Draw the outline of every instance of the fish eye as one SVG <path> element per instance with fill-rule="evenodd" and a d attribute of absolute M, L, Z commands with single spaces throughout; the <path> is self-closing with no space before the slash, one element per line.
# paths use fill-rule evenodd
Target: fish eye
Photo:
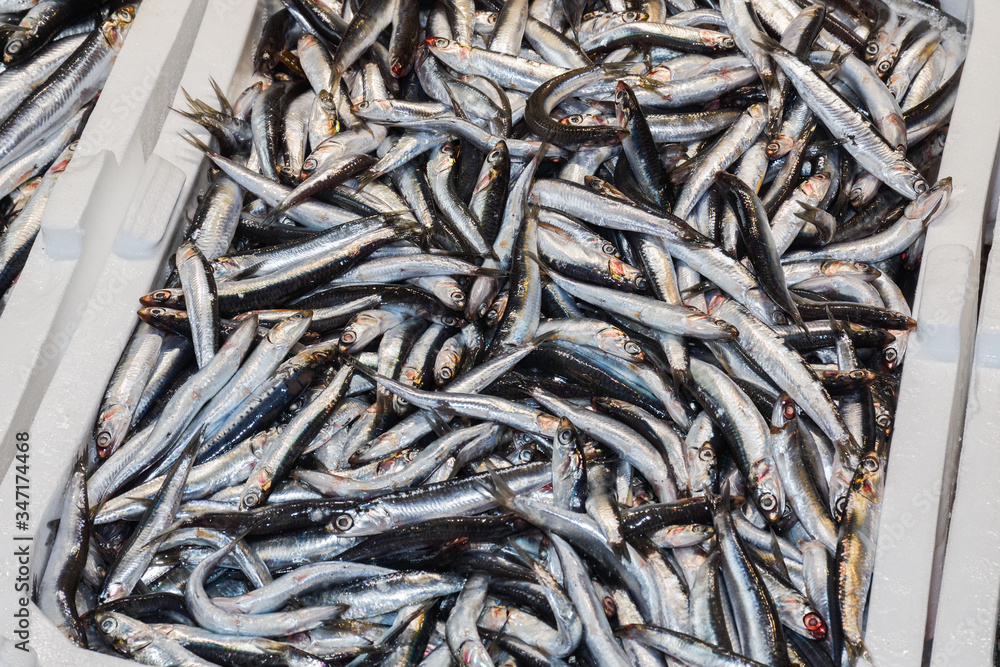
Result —
<path fill-rule="evenodd" d="M 363 101 L 358 104 L 358 108 L 359 110 L 363 110 L 367 109 L 371 107 L 371 103 L 368 101 Z"/>
<path fill-rule="evenodd" d="M 876 472 L 879 468 L 879 464 L 877 460 L 873 457 L 865 457 L 860 463 L 861 467 L 870 472 Z"/>
<path fill-rule="evenodd" d="M 5 50 L 10 54 L 17 54 L 22 48 L 23 44 L 22 40 L 18 39 L 15 39 L 8 42 Z"/>
<path fill-rule="evenodd" d="M 628 22 L 636 21 L 638 18 L 637 12 L 633 11 L 629 11 L 624 13 L 622 18 Z"/>
<path fill-rule="evenodd" d="M 446 366 L 441 369 L 440 374 L 443 379 L 449 379 L 453 376 L 453 372 L 450 367 Z"/>
<path fill-rule="evenodd" d="M 446 144 L 441 147 L 441 152 L 449 155 L 454 153 L 454 148 L 450 145 Z"/>
<path fill-rule="evenodd" d="M 353 527 L 354 523 L 353 518 L 348 514 L 341 514 L 335 518 L 333 523 L 336 530 L 342 532 L 349 530 Z"/>
<path fill-rule="evenodd" d="M 858 370 L 851 371 L 850 375 L 852 379 L 861 380 L 865 378 L 865 374 L 862 370 L 858 369 Z"/>
<path fill-rule="evenodd" d="M 648 284 L 645 278 L 641 276 L 637 276 L 634 281 L 635 287 L 640 290 L 645 290 Z"/>
<path fill-rule="evenodd" d="M 532 461 L 533 457 L 531 450 L 527 449 L 520 451 L 517 458 L 521 461 L 526 463 Z"/>
<path fill-rule="evenodd" d="M 458 303 L 464 302 L 465 298 L 464 292 L 457 290 L 450 293 L 450 299 L 455 302 Z"/>
<path fill-rule="evenodd" d="M 102 448 L 107 447 L 110 443 L 112 439 L 111 434 L 106 431 L 103 431 L 98 434 L 96 441 L 97 445 Z"/>
<path fill-rule="evenodd" d="M 491 161 L 495 161 L 501 159 L 501 153 L 500 149 L 495 149 L 489 154 L 488 159 Z"/>
<path fill-rule="evenodd" d="M 866 49 L 866 53 L 873 56 L 878 54 L 880 49 L 877 43 L 872 42 L 867 45 Z"/>
<path fill-rule="evenodd" d="M 152 308 L 148 311 L 153 317 L 158 317 L 162 316 L 166 314 L 166 310 L 161 308 Z"/>
<path fill-rule="evenodd" d="M 809 612 L 803 619 L 803 623 L 807 631 L 816 639 L 823 639 L 826 635 L 826 629 L 825 624 L 816 612 Z"/>
<path fill-rule="evenodd" d="M 167 290 L 163 290 L 152 293 L 152 299 L 159 301 L 164 301 L 170 299 L 170 294 Z"/>
<path fill-rule="evenodd" d="M 926 181 L 921 179 L 914 183 L 914 189 L 917 194 L 921 194 L 925 193 L 928 189 L 928 185 Z"/>
<path fill-rule="evenodd" d="M 564 444 L 568 444 L 572 442 L 573 438 L 573 435 L 570 429 L 564 429 L 559 432 L 557 437 L 560 442 Z"/>
<path fill-rule="evenodd" d="M 106 632 L 111 632 L 116 628 L 118 624 L 117 620 L 109 616 L 101 621 L 101 628 Z"/>
<path fill-rule="evenodd" d="M 441 48 L 445 48 L 450 44 L 450 40 L 444 38 L 438 37 L 434 39 L 434 46 Z"/>
<path fill-rule="evenodd" d="M 784 405 L 783 410 L 783 415 L 786 420 L 790 420 L 796 418 L 796 412 L 795 405 L 791 402 L 789 402 Z"/>
<path fill-rule="evenodd" d="M 731 38 L 728 37 L 722 40 L 722 44 L 723 48 L 728 49 L 732 49 L 736 47 L 735 41 Z"/>
<path fill-rule="evenodd" d="M 459 323 L 457 319 L 452 316 L 443 316 L 442 319 L 442 324 L 449 327 L 457 327 Z M 463 301 L 464 299 L 464 293 L 463 296 Z"/>
<path fill-rule="evenodd" d="M 356 332 L 349 330 L 345 330 L 341 335 L 340 342 L 344 344 L 350 344 L 356 341 L 357 337 Z"/>
<path fill-rule="evenodd" d="M 887 362 L 891 363 L 896 361 L 898 355 L 897 351 L 893 348 L 888 348 L 884 351 L 883 356 Z"/>
<path fill-rule="evenodd" d="M 888 428 L 891 422 L 889 416 L 884 414 L 877 417 L 876 420 L 877 425 L 882 428 Z"/>
<path fill-rule="evenodd" d="M 846 509 L 847 500 L 846 496 L 841 496 L 834 502 L 836 512 L 838 516 L 843 516 Z"/>
<path fill-rule="evenodd" d="M 628 354 L 634 356 L 638 356 L 641 352 L 641 348 L 636 342 L 632 341 L 627 341 L 623 346 L 624 351 Z"/>
<path fill-rule="evenodd" d="M 761 509 L 766 512 L 773 511 L 777 505 L 776 498 L 770 493 L 764 493 L 759 497 L 758 502 Z"/>
<path fill-rule="evenodd" d="M 877 71 L 880 73 L 884 73 L 888 71 L 890 67 L 889 61 L 881 61 L 877 66 Z"/>
<path fill-rule="evenodd" d="M 127 9 L 121 9 L 116 14 L 117 18 L 121 21 L 127 22 L 131 21 L 132 17 L 132 13 Z"/>
<path fill-rule="evenodd" d="M 710 462 L 715 460 L 715 456 L 714 451 L 710 448 L 706 447 L 702 447 L 699 451 L 698 455 L 699 459 L 706 462 Z"/>
<path fill-rule="evenodd" d="M 259 493 L 252 491 L 243 496 L 241 503 L 245 508 L 250 508 L 256 505 L 260 498 Z"/>
<path fill-rule="evenodd" d="M 602 606 L 606 615 L 610 618 L 616 616 L 618 611 L 617 604 L 613 598 L 609 596 L 604 596 L 602 600 Z"/>

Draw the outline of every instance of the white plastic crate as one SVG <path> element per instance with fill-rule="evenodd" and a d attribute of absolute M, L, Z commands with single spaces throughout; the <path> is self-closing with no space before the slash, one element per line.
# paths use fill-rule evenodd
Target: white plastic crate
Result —
<path fill-rule="evenodd" d="M 940 174 L 953 176 L 956 188 L 950 208 L 928 231 L 914 311 L 920 323 L 907 352 L 891 455 L 866 640 L 879 666 L 919 664 L 923 650 L 928 607 L 934 600 L 935 545 L 938 540 L 940 499 L 950 498 L 954 480 L 945 472 L 954 457 L 964 415 L 971 345 L 974 335 L 984 212 L 997 139 L 1000 135 L 1000 103 L 986 86 L 996 69 L 991 53 L 994 29 L 1000 21 L 1000 6 L 978 0 L 975 30 Z M 56 516 L 63 482 L 79 445 L 88 439 L 105 386 L 134 325 L 137 298 L 152 289 L 172 244 L 203 161 L 201 155 L 178 137 L 178 131 L 192 126 L 173 115 L 166 120 L 154 149 L 130 176 L 139 184 L 103 269 L 98 272 L 82 317 L 65 345 L 30 428 L 35 473 L 32 478 L 32 531 L 38 541 L 46 539 L 45 522 Z M 211 0 L 181 84 L 194 96 L 210 99 L 209 76 L 222 83 L 245 81 L 248 51 L 259 30 L 259 9 L 249 0 Z M 32 605 L 31 644 L 42 665 L 76 665 L 83 658 L 92 666 L 124 663 L 75 648 Z M 0 638 L 12 639 L 10 622 L 16 604 L 6 594 L 7 581 L 0 581 Z M 0 486 L 0 522 L 14 515 L 14 479 L 9 473 Z M 972 0 L 943 0 L 944 10 L 972 24 Z M 0 580 L 14 576 L 17 564 L 10 550 L 0 550 Z M 0 644 L 0 662 L 22 654 Z M 40 569 L 45 554 L 39 551 L 31 564 L 34 572 Z"/>
<path fill-rule="evenodd" d="M 984 280 L 964 431 L 957 474 L 957 485 L 944 557 L 940 597 L 934 625 L 931 665 L 994 665 L 995 661 L 1000 585 L 1000 440 L 997 433 L 1000 428 L 1000 252 L 994 246 L 989 255 Z M 1000 179 L 1000 170 L 994 176 Z"/>
<path fill-rule="evenodd" d="M 155 143 L 194 42 L 208 0 L 149 0 L 142 5 L 84 132 L 73 160 L 56 185 L 43 217 L 42 228 L 0 320 L 0 470 L 5 473 L 12 456 L 11 436 L 28 428 L 45 391 L 78 324 L 91 318 L 86 309 L 133 191 L 137 188 L 143 165 Z"/>
<path fill-rule="evenodd" d="M 46 523 L 55 518 L 70 463 L 82 443 L 91 437 L 96 408 L 136 321 L 137 300 L 161 280 L 166 256 L 174 250 L 186 208 L 204 166 L 201 154 L 181 139 L 180 130 L 189 130 L 207 141 L 208 136 L 166 107 L 184 108 L 179 86 L 200 99 L 214 99 L 209 77 L 223 84 L 249 78 L 249 53 L 261 27 L 261 4 L 248 0 L 145 0 L 137 22 L 102 97 L 102 103 L 121 95 L 103 116 L 96 110 L 87 129 L 100 128 L 109 144 L 76 156 L 59 183 L 59 205 L 46 212 L 40 253 L 33 253 L 10 306 L 0 322 L 0 378 L 22 372 L 16 395 L 29 388 L 12 409 L 0 396 L 0 415 L 14 413 L 0 453 L 0 470 L 5 470 L 14 453 L 15 432 L 30 433 L 30 530 L 17 535 L 33 535 L 31 577 L 40 576 L 45 557 Z M 15 665 L 120 665 L 128 662 L 73 647 L 33 604 L 30 608 L 30 654 L 14 648 L 15 579 L 18 569 L 11 538 L 14 534 L 15 471 L 12 467 L 2 486 L 0 507 L 12 513 L 0 520 L 5 547 L 0 566 L 0 666 Z M 32 303 L 32 296 L 46 295 L 45 304 Z"/>
<path fill-rule="evenodd" d="M 941 8 L 969 24 L 971 37 L 965 68 L 941 165 L 941 175 L 953 177 L 955 188 L 949 209 L 929 227 L 914 308 L 918 329 L 911 337 L 904 367 L 889 464 L 869 611 L 866 641 L 877 665 L 920 665 L 932 630 L 941 589 L 942 555 L 956 486 L 956 465 L 961 445 L 976 328 L 984 224 L 989 206 L 994 163 L 1000 132 L 1000 92 L 992 84 L 1000 57 L 995 38 L 1000 25 L 1000 3 L 984 0 L 943 0 Z M 955 504 L 954 515 L 974 522 L 982 509 Z M 992 660 L 967 660 L 939 664 L 971 666 L 992 664 Z M 997 586 L 994 582 L 991 614 L 995 614 Z M 959 493 L 965 493 L 965 479 L 958 479 Z M 970 597 L 966 610 L 980 608 Z M 992 637 L 993 629 L 983 631 Z"/>

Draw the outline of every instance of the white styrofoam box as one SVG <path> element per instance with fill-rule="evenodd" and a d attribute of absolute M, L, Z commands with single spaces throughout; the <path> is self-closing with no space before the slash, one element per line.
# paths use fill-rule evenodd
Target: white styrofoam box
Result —
<path fill-rule="evenodd" d="M 923 651 L 928 607 L 934 600 L 935 546 L 939 536 L 939 507 L 947 507 L 953 483 L 946 472 L 961 430 L 970 357 L 966 352 L 974 335 L 982 226 L 995 148 L 1000 131 L 999 100 L 976 81 L 991 81 L 990 37 L 1000 18 L 1000 8 L 979 0 L 973 40 L 940 173 L 954 177 L 956 187 L 950 208 L 928 231 L 914 311 L 921 323 L 907 351 L 890 463 L 867 630 L 867 643 L 879 665 L 918 664 Z M 135 323 L 135 299 L 152 289 L 180 226 L 181 216 L 203 162 L 201 155 L 177 137 L 178 129 L 191 129 L 191 124 L 170 116 L 136 180 L 139 185 L 103 270 L 99 272 L 83 317 L 69 339 L 31 425 L 31 440 L 39 447 L 33 457 L 52 474 L 32 479 L 35 540 L 45 539 L 44 522 L 56 516 L 62 484 L 76 451 L 89 437 L 102 392 Z M 256 32 L 259 9 L 247 0 L 211 0 L 181 84 L 196 97 L 211 98 L 208 79 L 240 81 L 249 62 L 246 55 Z M 79 652 L 33 606 L 32 645 L 41 665 L 75 664 L 83 658 L 98 666 L 122 664 L 114 658 Z M 15 571 L 13 556 L 0 549 L 0 639 L 12 637 L 2 618 L 10 619 L 14 603 L 3 594 L 4 580 Z M 0 519 L 13 515 L 13 474 L 0 483 Z M 947 12 L 972 23 L 972 0 L 945 0 L 942 4 Z M 44 554 L 38 553 L 31 566 L 36 573 L 43 565 Z M 8 647 L 0 643 L 0 665 Z"/>
<path fill-rule="evenodd" d="M 963 439 L 957 473 L 956 490 L 944 557 L 939 603 L 934 624 L 931 665 L 994 665 L 1000 599 L 1000 436 L 1000 280 L 1000 252 L 994 246 L 989 255 L 982 294 Z"/>
<path fill-rule="evenodd" d="M 15 468 L 0 482 L 0 534 L 34 537 L 31 576 L 40 577 L 46 558 L 47 523 L 58 516 L 61 494 L 73 458 L 90 437 L 103 392 L 136 321 L 137 300 L 162 280 L 166 257 L 173 251 L 204 162 L 202 154 L 180 138 L 182 129 L 208 140 L 208 134 L 177 114 L 167 114 L 167 105 L 183 109 L 184 101 L 178 85 L 199 99 L 214 100 L 210 77 L 221 83 L 247 81 L 252 42 L 261 30 L 261 3 L 244 0 L 145 0 L 142 12 L 162 12 L 148 32 L 140 32 L 138 22 L 127 43 L 146 55 L 129 64 L 129 79 L 117 81 L 123 92 L 153 76 L 159 59 L 177 54 L 163 66 L 171 75 L 152 77 L 144 98 L 119 115 L 109 114 L 107 129 L 116 139 L 122 131 L 129 140 L 75 158 L 72 164 L 80 167 L 72 179 L 67 169 L 65 195 L 83 201 L 90 226 L 80 225 L 84 255 L 92 244 L 101 243 L 103 252 L 82 277 L 73 260 L 50 259 L 47 238 L 45 258 L 33 258 L 35 273 L 58 271 L 67 284 L 49 285 L 29 272 L 26 282 L 37 295 L 62 285 L 49 310 L 24 315 L 21 332 L 0 329 L 0 376 L 7 377 L 9 368 L 30 368 L 28 358 L 19 363 L 17 357 L 44 354 L 43 341 L 34 348 L 24 349 L 33 342 L 28 323 L 37 330 L 58 332 L 60 353 L 48 359 L 46 384 L 34 383 L 38 396 L 21 402 L 22 418 L 16 419 L 3 443 L 13 450 L 14 432 L 30 433 L 30 530 L 15 531 Z M 13 589 L 18 568 L 12 545 L 0 548 L 0 665 L 65 665 L 97 667 L 128 664 L 122 660 L 74 647 L 35 605 L 30 605 L 30 654 L 14 648 L 14 616 L 18 601 Z M 52 244 L 71 256 L 78 235 L 73 226 L 54 227 L 68 219 L 58 215 L 49 230 L 60 240 Z M 103 95 L 115 93 L 110 81 Z M 124 49 L 119 67 L 126 65 Z M 87 281 L 85 290 L 76 281 Z M 96 110 L 91 123 L 99 120 Z"/>
<path fill-rule="evenodd" d="M 933 626 L 941 585 L 943 550 L 950 515 L 972 522 L 982 511 L 976 506 L 952 507 L 963 425 L 976 324 L 983 232 L 1000 129 L 1000 91 L 992 84 L 1000 59 L 995 37 L 1000 29 L 1000 3 L 981 0 L 944 0 L 941 8 L 969 24 L 971 38 L 965 68 L 941 165 L 941 176 L 952 176 L 955 188 L 949 208 L 929 228 L 914 307 L 918 328 L 911 337 L 905 361 L 886 482 L 869 611 L 866 642 L 877 665 L 920 665 Z M 964 660 L 940 664 L 987 665 L 986 660 Z M 990 614 L 995 614 L 997 586 L 994 582 Z M 960 494 L 966 481 L 958 479 Z M 982 631 L 992 637 L 992 628 Z"/>
<path fill-rule="evenodd" d="M 75 156 L 53 190 L 43 218 L 42 228 L 0 320 L 0 452 L 0 474 L 5 473 L 13 455 L 11 440 L 15 432 L 27 430 L 45 391 L 78 324 L 87 319 L 86 308 L 141 172 L 166 116 L 166 105 L 173 99 L 208 0 L 148 0 L 141 5 L 128 36 L 80 140 Z"/>

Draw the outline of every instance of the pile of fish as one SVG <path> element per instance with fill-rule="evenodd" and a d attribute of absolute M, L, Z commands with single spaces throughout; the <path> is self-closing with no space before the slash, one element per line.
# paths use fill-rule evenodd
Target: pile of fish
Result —
<path fill-rule="evenodd" d="M 924 229 L 947 205 L 952 183 L 935 175 L 965 51 L 964 26 L 920 0 L 839 0 L 803 6 L 789 0 L 607 0 L 287 1 L 267 18 L 254 57 L 255 79 L 233 99 L 193 100 L 181 112 L 209 131 L 187 137 L 212 163 L 209 181 L 161 288 L 141 298 L 140 322 L 107 388 L 92 440 L 73 471 L 36 601 L 75 643 L 157 665 L 852 665 L 865 655 L 864 624 L 900 370 L 913 322 L 904 292 L 912 289 Z"/>
<path fill-rule="evenodd" d="M 0 73 L 0 225 L 0 311 L 6 303 L 40 229 L 42 216 L 57 179 L 65 171 L 96 99 L 104 85 L 134 19 L 138 3 L 110 2 L 97 0 L 0 0 L 0 42 L 3 64 Z"/>

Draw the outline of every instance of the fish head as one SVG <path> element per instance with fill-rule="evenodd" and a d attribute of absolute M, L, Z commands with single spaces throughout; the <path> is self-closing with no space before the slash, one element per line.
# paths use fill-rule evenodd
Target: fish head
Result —
<path fill-rule="evenodd" d="M 9 65 L 17 63 L 22 57 L 22 53 L 28 41 L 28 31 L 22 29 L 12 32 L 4 47 L 3 58 L 4 65 Z"/>
<path fill-rule="evenodd" d="M 121 50 L 124 40 L 134 20 L 135 16 L 136 7 L 133 3 L 132 5 L 127 5 L 115 11 L 101 26 L 101 31 L 107 44 L 116 52 Z"/>
<path fill-rule="evenodd" d="M 766 155 L 771 159 L 775 159 L 783 156 L 789 153 L 794 146 L 795 141 L 792 137 L 782 134 L 777 134 L 767 145 L 765 149 Z"/>
<path fill-rule="evenodd" d="M 509 292 L 505 291 L 500 293 L 488 307 L 484 316 L 487 327 L 495 327 L 499 322 L 505 312 L 509 295 Z"/>
<path fill-rule="evenodd" d="M 918 192 L 918 196 L 905 208 L 904 215 L 910 220 L 920 220 L 923 225 L 927 225 L 934 219 L 947 207 L 953 189 L 952 180 L 949 176 L 937 182 L 934 186 L 928 187 L 926 181 L 921 180 L 925 189 Z"/>
<path fill-rule="evenodd" d="M 736 48 L 735 40 L 728 34 L 706 29 L 702 29 L 699 33 L 699 39 L 701 44 L 716 51 L 728 51 Z"/>
<path fill-rule="evenodd" d="M 616 86 L 615 95 L 616 123 L 624 128 L 629 120 L 633 111 L 637 106 L 637 102 L 634 93 L 625 81 L 619 81 Z"/>
<path fill-rule="evenodd" d="M 183 290 L 176 288 L 163 288 L 152 292 L 144 296 L 139 299 L 141 305 L 149 307 L 159 306 L 162 307 L 173 307 L 175 308 L 184 307 L 184 303 Z"/>
<path fill-rule="evenodd" d="M 143 308 L 138 310 L 137 315 L 143 322 L 159 328 L 165 327 L 170 328 L 182 327 L 187 320 L 187 315 L 186 311 L 155 306 L 157 307 Z"/>
<path fill-rule="evenodd" d="M 375 535 L 382 533 L 394 527 L 394 522 L 386 509 L 373 504 L 372 506 L 351 508 L 337 515 L 326 527 L 326 532 L 344 537 L 353 537 Z"/>
<path fill-rule="evenodd" d="M 146 647 L 153 641 L 153 637 L 139 626 L 140 622 L 116 612 L 103 612 L 95 614 L 94 620 L 99 631 L 117 648 L 130 655 Z"/>
<path fill-rule="evenodd" d="M 764 458 L 753 463 L 750 470 L 752 493 L 756 506 L 769 523 L 775 524 L 780 522 L 784 511 L 785 501 L 784 492 L 774 463 L 771 459 Z"/>
<path fill-rule="evenodd" d="M 471 54 L 471 47 L 462 43 L 441 37 L 431 37 L 425 40 L 425 44 L 431 53 L 445 64 L 449 66 L 453 66 L 468 61 Z"/>
<path fill-rule="evenodd" d="M 445 142 L 432 152 L 427 164 L 427 168 L 428 176 L 435 175 L 444 175 L 452 170 L 456 162 L 457 152 L 454 145 L 450 142 Z"/>
<path fill-rule="evenodd" d="M 95 445 L 98 456 L 103 459 L 108 457 L 124 439 L 131 423 L 132 413 L 126 406 L 118 405 L 112 405 L 102 416 L 102 422 L 100 428 L 95 434 Z"/>
<path fill-rule="evenodd" d="M 393 109 L 392 101 L 388 99 L 374 99 L 359 102 L 351 107 L 352 112 L 365 120 L 378 121 L 384 121 L 389 117 Z"/>
<path fill-rule="evenodd" d="M 783 430 L 790 424 L 795 421 L 797 414 L 795 402 L 783 391 L 775 403 L 771 420 L 772 429 Z"/>
<path fill-rule="evenodd" d="M 456 371 L 462 360 L 462 348 L 447 341 L 435 361 L 434 376 L 438 385 L 443 385 L 454 377 Z"/>

